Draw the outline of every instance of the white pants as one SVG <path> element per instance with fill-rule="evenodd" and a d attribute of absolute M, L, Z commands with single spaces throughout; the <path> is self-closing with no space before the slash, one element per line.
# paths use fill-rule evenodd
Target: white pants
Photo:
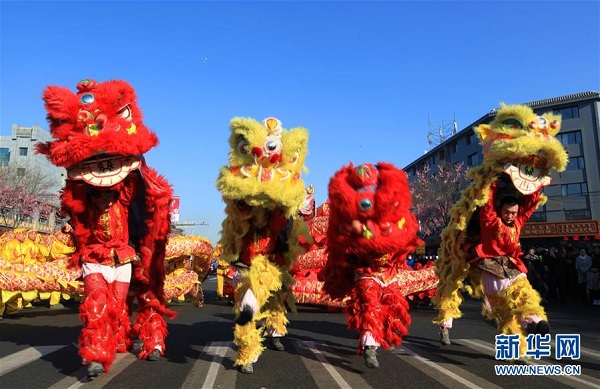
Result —
<path fill-rule="evenodd" d="M 106 282 L 110 284 L 116 281 L 130 283 L 132 272 L 132 268 L 131 263 L 124 264 L 115 266 L 110 266 L 102 265 L 94 263 L 83 263 L 82 267 L 83 277 L 85 278 L 87 275 L 95 273 L 101 273 Z"/>

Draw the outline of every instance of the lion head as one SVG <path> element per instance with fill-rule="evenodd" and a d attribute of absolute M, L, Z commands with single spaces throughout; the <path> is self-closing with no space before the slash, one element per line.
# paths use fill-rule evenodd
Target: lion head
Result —
<path fill-rule="evenodd" d="M 412 202 L 406 173 L 388 163 L 378 163 L 377 165 L 367 164 L 356 166 L 350 165 L 342 168 L 332 178 L 329 185 L 330 215 L 330 226 L 328 230 L 328 241 L 330 246 L 336 247 L 346 253 L 369 259 L 376 259 L 388 253 L 400 253 L 407 254 L 413 251 L 420 242 L 417 235 L 418 223 L 415 217 L 410 211 Z"/>
<path fill-rule="evenodd" d="M 82 180 L 93 186 L 112 186 L 122 181 L 130 172 L 140 167 L 142 155 L 158 144 L 157 136 L 147 128 L 142 121 L 142 113 L 136 101 L 136 95 L 131 85 L 125 81 L 117 80 L 102 82 L 87 79 L 78 82 L 76 94 L 64 87 L 48 86 L 43 93 L 48 120 L 53 141 L 37 145 L 37 151 L 47 156 L 54 165 L 66 168 L 70 179 Z"/>
<path fill-rule="evenodd" d="M 260 207 L 270 209 L 280 206 L 288 216 L 295 214 L 304 203 L 306 195 L 304 182 L 301 177 L 301 173 L 305 169 L 304 162 L 307 154 L 308 130 L 299 127 L 289 130 L 285 130 L 278 119 L 271 117 L 259 122 L 250 118 L 234 118 L 230 123 L 231 134 L 229 138 L 230 150 L 228 166 L 221 168 L 217 182 L 217 186 L 226 201 L 235 201 L 242 200 L 251 207 Z"/>
<path fill-rule="evenodd" d="M 510 176 L 516 188 L 523 193 L 528 194 L 536 191 L 539 187 L 549 185 L 551 180 L 549 174 L 552 169 L 560 172 L 564 170 L 568 161 L 568 157 L 562 145 L 555 136 L 561 130 L 561 117 L 548 112 L 538 117 L 530 107 L 521 105 L 501 105 L 494 120 L 489 124 L 481 124 L 473 130 L 479 138 L 483 149 L 483 165 L 490 167 L 495 171 L 499 167 Z"/>

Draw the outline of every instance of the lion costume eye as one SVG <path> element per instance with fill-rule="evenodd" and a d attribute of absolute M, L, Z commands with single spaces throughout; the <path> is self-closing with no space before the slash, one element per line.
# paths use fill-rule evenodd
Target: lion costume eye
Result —
<path fill-rule="evenodd" d="M 122 118 L 128 120 L 130 120 L 132 116 L 132 112 L 130 107 L 129 105 L 125 105 L 125 106 L 118 110 L 117 114 Z"/>
<path fill-rule="evenodd" d="M 264 149 L 268 154 L 279 153 L 281 152 L 282 148 L 282 144 L 280 139 L 278 138 L 267 138 L 264 144 Z"/>
<path fill-rule="evenodd" d="M 548 123 L 546 119 L 542 117 L 538 117 L 539 124 L 539 128 L 542 129 L 547 129 L 548 127 Z"/>
<path fill-rule="evenodd" d="M 363 211 L 369 211 L 372 207 L 373 205 L 370 199 L 364 198 L 360 200 L 359 205 L 360 209 Z"/>
<path fill-rule="evenodd" d="M 249 143 L 246 139 L 242 138 L 238 141 L 237 148 L 240 154 L 245 155 L 247 155 L 248 154 L 250 150 L 249 147 Z"/>
<path fill-rule="evenodd" d="M 513 118 L 505 120 L 501 123 L 505 126 L 510 128 L 511 129 L 523 129 L 523 127 L 522 123 L 515 119 L 511 119 Z"/>

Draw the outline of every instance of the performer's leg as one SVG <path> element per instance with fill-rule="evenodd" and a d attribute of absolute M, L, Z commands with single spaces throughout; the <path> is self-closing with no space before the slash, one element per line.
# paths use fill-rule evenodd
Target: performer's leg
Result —
<path fill-rule="evenodd" d="M 459 307 L 463 300 L 461 291 L 462 281 L 445 280 L 445 282 L 442 288 L 438 289 L 437 294 L 434 299 L 434 303 L 437 304 L 438 310 L 438 314 L 434 322 L 438 327 L 440 334 L 440 342 L 444 345 L 450 345 L 451 343 L 449 333 L 452 327 L 454 318 L 460 318 L 462 314 Z"/>
<path fill-rule="evenodd" d="M 217 269 L 216 284 L 216 292 L 217 300 L 221 300 L 223 298 L 224 282 L 224 274 L 225 270 L 219 269 Z"/>
<path fill-rule="evenodd" d="M 348 307 L 348 312 L 347 323 L 350 330 L 359 331 L 359 343 L 357 352 L 363 355 L 367 367 L 372 368 L 378 368 L 379 364 L 377 357 L 377 350 L 384 341 L 384 318 L 379 315 L 382 311 L 383 307 L 380 300 L 382 295 L 382 287 L 374 280 L 365 278 L 357 281 L 351 292 L 351 297 Z"/>
<path fill-rule="evenodd" d="M 285 348 L 280 339 L 287 334 L 287 325 L 289 322 L 286 316 L 286 308 L 284 302 L 284 296 L 285 292 L 278 292 L 269 298 L 263 310 L 271 314 L 265 318 L 265 327 L 267 331 L 267 334 L 273 347 L 278 351 L 284 351 Z"/>
<path fill-rule="evenodd" d="M 115 357 L 116 351 L 116 341 L 112 330 L 111 305 L 113 297 L 109 290 L 108 285 L 102 273 L 96 272 L 84 276 L 84 300 L 80 307 L 80 317 L 83 323 L 83 327 L 79 339 L 79 355 L 83 358 L 84 364 L 88 365 L 88 375 L 93 376 L 99 375 L 104 371 L 108 371 Z"/>
<path fill-rule="evenodd" d="M 533 289 L 525 275 L 521 274 L 515 278 L 511 279 L 501 279 L 487 272 L 483 272 L 482 279 L 488 300 L 492 308 L 492 312 L 499 320 L 498 331 L 502 334 L 520 334 L 520 353 L 524 354 L 526 347 L 525 337 L 529 333 L 538 333 L 542 335 L 548 334 L 550 330 L 546 315 L 541 304 L 541 299 L 539 293 Z"/>
<path fill-rule="evenodd" d="M 138 355 L 138 359 L 146 359 L 150 361 L 157 361 L 161 355 L 163 355 L 166 348 L 165 344 L 165 340 L 168 334 L 166 321 L 161 313 L 161 304 L 158 298 L 150 290 L 138 295 L 138 312 L 134 326 L 134 330 L 142 342 L 142 349 Z"/>
<path fill-rule="evenodd" d="M 262 338 L 263 329 L 257 327 L 255 316 L 258 311 L 258 303 L 253 291 L 249 288 L 250 283 L 247 278 L 237 284 L 235 292 L 235 299 L 234 312 L 238 313 L 234 330 L 234 342 L 238 347 L 238 354 L 234 366 L 240 366 L 241 372 L 248 373 L 252 373 L 253 369 L 252 364 L 256 362 L 259 356 L 264 350 L 262 344 L 263 336 Z M 239 317 L 249 314 L 249 321 L 244 320 L 244 324 L 240 324 Z"/>
<path fill-rule="evenodd" d="M 242 372 L 249 373 L 254 372 L 251 364 L 255 362 L 264 350 L 263 342 L 263 329 L 256 329 L 256 321 L 263 319 L 262 310 L 268 299 L 282 287 L 282 273 L 279 267 L 270 262 L 267 257 L 259 255 L 253 259 L 252 267 L 239 271 L 236 277 L 239 281 L 235 291 L 235 300 L 234 311 L 236 315 L 236 325 L 234 331 L 234 341 L 238 348 L 238 356 L 235 362 L 235 366 L 241 366 Z M 273 319 L 272 323 L 276 331 L 286 333 L 281 320 Z M 244 324 L 240 319 L 246 320 L 249 316 L 251 319 Z"/>
<path fill-rule="evenodd" d="M 125 353 L 131 346 L 130 329 L 130 314 L 126 300 L 129 287 L 129 283 L 127 282 L 114 281 L 111 285 L 115 300 L 115 309 L 114 313 L 116 318 L 115 335 L 117 343 L 117 353 Z"/>
<path fill-rule="evenodd" d="M 114 297 L 114 311 L 113 313 L 115 318 L 114 331 L 117 344 L 117 352 L 122 353 L 127 351 L 131 345 L 130 330 L 131 332 L 130 313 L 129 308 L 127 303 L 127 299 L 132 268 L 130 263 L 115 267 L 115 279 L 110 285 L 112 293 Z"/>

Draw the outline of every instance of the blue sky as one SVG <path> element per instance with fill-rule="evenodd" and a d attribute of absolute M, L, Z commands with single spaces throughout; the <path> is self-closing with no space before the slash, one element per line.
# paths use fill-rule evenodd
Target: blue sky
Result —
<path fill-rule="evenodd" d="M 596 1 L 389 1 L 236 2 L 172 1 L 11 1 L 1 0 L 0 132 L 8 135 L 13 123 L 28 126 L 37 124 L 47 129 L 41 92 L 48 84 L 74 88 L 80 79 L 125 79 L 135 87 L 146 125 L 157 133 L 161 144 L 147 155 L 147 162 L 167 178 L 181 197 L 181 219 L 207 223 L 188 231 L 217 241 L 224 212 L 221 197 L 215 186 L 219 168 L 227 163 L 229 122 L 234 116 L 278 117 L 287 129 L 300 125 L 310 130 L 307 183 L 315 185 L 318 204 L 325 200 L 329 178 L 344 164 L 385 161 L 404 167 L 428 149 L 429 122 L 458 122 L 459 131 L 501 103 L 516 104 L 590 90 L 600 90 L 600 3 Z"/>

